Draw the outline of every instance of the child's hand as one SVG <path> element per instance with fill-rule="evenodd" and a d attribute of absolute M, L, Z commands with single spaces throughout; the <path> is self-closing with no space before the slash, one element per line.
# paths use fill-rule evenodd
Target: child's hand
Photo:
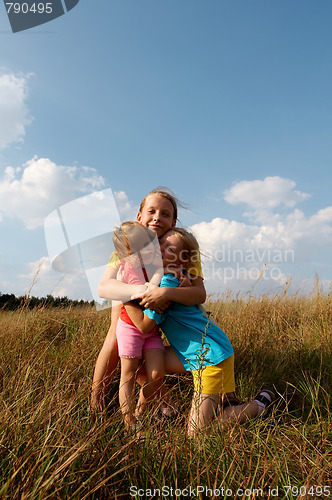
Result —
<path fill-rule="evenodd" d="M 158 286 L 158 285 L 155 284 L 150 282 L 146 282 L 145 285 L 143 285 L 141 286 L 145 288 L 141 290 L 143 291 L 142 292 L 135 294 L 132 297 L 131 295 L 131 300 L 135 300 L 136 299 L 141 298 L 144 293 L 152 290 Z M 137 287 L 141 287 L 140 285 Z"/>
<path fill-rule="evenodd" d="M 182 274 L 179 279 L 180 283 L 179 287 L 188 287 L 193 286 L 190 278 L 182 273 Z"/>
<path fill-rule="evenodd" d="M 136 290 L 134 294 L 130 297 L 130 300 L 133 300 L 141 298 L 143 295 L 148 289 L 146 285 L 136 285 Z"/>
<path fill-rule="evenodd" d="M 152 309 L 161 314 L 171 303 L 167 296 L 168 287 L 159 288 L 161 287 L 156 287 L 152 290 L 147 292 L 142 295 L 142 300 L 140 301 L 140 305 L 147 308 Z"/>
<path fill-rule="evenodd" d="M 189 277 L 185 273 L 185 268 L 184 270 L 182 266 L 171 266 L 170 269 L 167 269 L 167 272 L 174 275 L 180 282 L 179 288 L 180 287 L 188 287 L 192 286 L 192 283 Z"/>

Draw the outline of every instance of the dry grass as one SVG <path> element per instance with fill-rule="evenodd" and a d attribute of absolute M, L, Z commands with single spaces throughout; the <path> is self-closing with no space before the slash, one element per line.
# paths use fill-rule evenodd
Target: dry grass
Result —
<path fill-rule="evenodd" d="M 237 488 L 257 490 L 244 498 L 269 498 L 269 488 L 279 488 L 274 498 L 298 498 L 300 485 L 306 487 L 307 495 L 300 498 L 325 498 L 312 489 L 313 495 L 309 495 L 309 487 L 319 485 L 332 487 L 331 419 L 332 305 L 331 297 L 317 292 L 310 297 L 292 296 L 259 297 L 248 300 L 234 299 L 229 295 L 210 304 L 209 308 L 221 328 L 226 331 L 235 348 L 238 394 L 247 400 L 254 395 L 263 381 L 276 383 L 283 396 L 280 409 L 274 417 L 265 421 L 255 420 L 242 427 L 235 427 L 222 435 L 217 433 L 193 442 L 185 437 L 184 427 L 192 389 L 190 378 L 173 376 L 168 379 L 181 410 L 181 418 L 162 427 L 150 420 L 146 426 L 151 438 L 141 445 L 125 437 L 116 397 L 116 380 L 113 385 L 114 398 L 110 400 L 109 411 L 97 422 L 90 419 L 87 410 L 93 367 L 109 324 L 109 311 L 99 313 L 90 308 L 57 310 L 39 309 L 0 313 L 0 392 L 1 401 L 0 476 L 0 499 L 97 499 L 130 498 L 131 485 L 146 491 L 140 498 L 162 498 L 162 486 L 182 490 L 201 485 L 212 490 L 190 498 L 230 498 L 221 489 L 232 491 L 232 498 L 240 498 Z M 294 487 L 285 497 L 288 485 Z"/>

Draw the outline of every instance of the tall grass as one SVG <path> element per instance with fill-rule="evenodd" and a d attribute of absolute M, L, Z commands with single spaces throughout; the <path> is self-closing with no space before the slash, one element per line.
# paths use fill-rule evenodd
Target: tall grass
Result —
<path fill-rule="evenodd" d="M 241 398 L 250 399 L 257 393 L 262 382 L 275 382 L 282 396 L 279 410 L 268 420 L 256 419 L 241 427 L 236 426 L 223 433 L 218 431 L 194 441 L 187 438 L 185 433 L 186 417 L 192 392 L 191 376 L 171 376 L 167 378 L 180 409 L 180 418 L 162 426 L 150 417 L 145 424 L 149 436 L 142 444 L 125 436 L 117 401 L 117 379 L 113 382 L 108 410 L 97 422 L 90 418 L 87 408 L 94 364 L 109 325 L 109 311 L 97 312 L 90 308 L 56 310 L 44 308 L 29 311 L 24 308 L 14 312 L 0 311 L 0 430 L 0 499 L 110 499 L 130 498 L 130 494 L 139 491 L 141 498 L 182 498 L 222 498 L 251 498 L 273 498 L 297 498 L 325 498 L 317 489 L 309 490 L 312 486 L 331 486 L 332 468 L 331 431 L 332 302 L 330 295 L 324 295 L 317 290 L 312 296 L 262 296 L 245 300 L 226 295 L 209 304 L 209 309 L 217 322 L 228 335 L 235 349 L 238 393 Z M 197 493 L 197 485 L 208 489 Z"/>

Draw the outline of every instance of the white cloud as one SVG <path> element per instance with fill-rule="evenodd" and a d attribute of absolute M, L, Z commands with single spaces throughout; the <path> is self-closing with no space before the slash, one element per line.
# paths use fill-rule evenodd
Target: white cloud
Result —
<path fill-rule="evenodd" d="M 245 242 L 249 242 L 258 231 L 258 226 L 250 226 L 240 222 L 220 218 L 216 218 L 209 222 L 203 222 L 196 224 L 191 227 L 199 242 L 201 250 L 205 253 L 210 254 L 214 254 L 219 249 L 221 245 L 230 245 L 234 247 L 243 246 Z"/>
<path fill-rule="evenodd" d="M 245 181 L 241 181 L 235 184 L 228 190 L 224 191 L 225 199 L 229 204 L 235 204 L 244 203 L 256 211 L 260 210 L 269 211 L 281 205 L 289 208 L 294 207 L 297 203 L 308 199 L 310 195 L 294 189 L 296 184 L 293 180 L 284 178 L 277 176 L 272 177 L 267 177 L 263 180 Z"/>
<path fill-rule="evenodd" d="M 74 199 L 79 196 L 104 188 L 105 180 L 94 168 L 85 167 L 57 165 L 48 158 L 35 157 L 19 168 L 7 167 L 0 182 L 0 214 L 21 219 L 29 230 L 42 225 L 46 216 L 57 207 Z"/>
<path fill-rule="evenodd" d="M 27 83 L 29 75 L 23 75 L 17 76 L 12 73 L 7 73 L 3 74 L 0 74 L 0 149 L 6 148 L 9 144 L 22 141 L 25 135 L 25 127 L 31 123 L 32 118 L 26 105 L 26 102 L 28 90 Z"/>
<path fill-rule="evenodd" d="M 203 255 L 204 273 L 208 290 L 229 288 L 242 290 L 251 288 L 264 268 L 264 274 L 260 281 L 270 289 L 286 286 L 290 279 L 301 274 L 306 279 L 316 271 L 315 255 L 320 252 L 330 252 L 332 245 L 332 206 L 320 210 L 310 217 L 306 217 L 303 212 L 297 209 L 285 215 L 276 214 L 264 223 L 259 222 L 259 216 L 256 224 L 247 224 L 220 218 L 216 218 L 209 222 L 203 222 L 196 224 L 191 227 L 199 242 Z M 326 262 L 325 271 L 329 272 L 329 263 Z"/>
<path fill-rule="evenodd" d="M 298 208 L 277 222 L 273 218 L 270 224 L 263 224 L 249 225 L 235 221 L 231 221 L 224 219 L 216 218 L 209 222 L 203 222 L 196 224 L 191 227 L 199 242 L 203 253 L 209 256 L 218 256 L 220 249 L 228 249 L 232 251 L 247 252 L 255 252 L 258 258 L 259 252 L 270 250 L 270 254 L 277 251 L 294 251 L 298 260 L 303 261 L 313 257 L 315 252 L 330 250 L 332 243 L 332 207 L 328 207 L 307 218 Z"/>
<path fill-rule="evenodd" d="M 191 226 L 196 235 L 203 253 L 203 257 L 208 286 L 217 287 L 228 285 L 234 287 L 251 287 L 264 268 L 264 281 L 271 287 L 286 285 L 292 275 L 299 275 L 300 266 L 302 275 L 308 278 L 308 273 L 314 273 L 316 266 L 316 256 L 321 252 L 329 253 L 332 246 L 332 206 L 327 207 L 308 217 L 294 205 L 309 198 L 309 194 L 295 190 L 295 181 L 275 176 L 259 180 L 238 182 L 225 192 L 225 200 L 232 204 L 245 203 L 251 212 L 243 214 L 251 217 L 252 224 L 218 218 Z M 325 270 L 329 275 L 329 263 L 326 262 Z"/>
<path fill-rule="evenodd" d="M 317 221 L 317 223 L 327 222 L 325 223 L 332 222 L 332 206 L 328 206 L 330 207 L 327 207 L 318 211 L 315 215 L 311 217 L 311 221 L 314 225 Z"/>
<path fill-rule="evenodd" d="M 125 191 L 117 191 L 119 192 L 114 192 L 114 196 L 117 207 L 122 221 L 132 220 L 136 220 L 137 212 L 138 214 L 139 206 L 130 201 Z"/>

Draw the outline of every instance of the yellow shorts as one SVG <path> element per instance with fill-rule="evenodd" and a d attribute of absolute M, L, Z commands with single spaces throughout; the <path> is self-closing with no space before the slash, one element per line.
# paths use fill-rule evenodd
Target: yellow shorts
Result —
<path fill-rule="evenodd" d="M 192 371 L 194 382 L 194 390 L 199 393 L 206 394 L 219 394 L 233 392 L 235 391 L 234 362 L 234 354 L 232 356 L 218 364 L 205 367 L 201 369 Z"/>

